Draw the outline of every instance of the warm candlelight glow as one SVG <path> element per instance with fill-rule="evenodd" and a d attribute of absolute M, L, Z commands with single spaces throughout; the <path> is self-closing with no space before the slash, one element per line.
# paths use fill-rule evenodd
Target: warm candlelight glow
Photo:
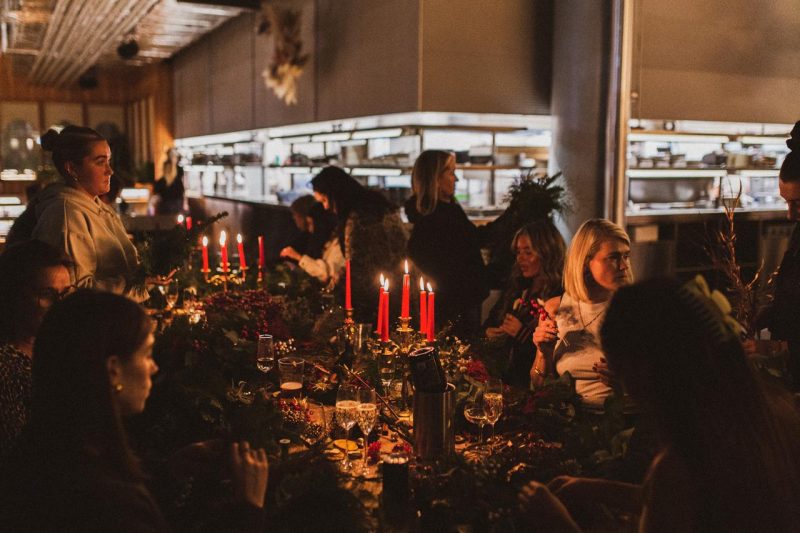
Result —
<path fill-rule="evenodd" d="M 384 286 L 385 278 L 383 274 L 381 272 L 380 277 L 380 286 L 382 287 Z"/>
<path fill-rule="evenodd" d="M 237 243 L 243 243 L 241 234 L 237 234 Z"/>
<path fill-rule="evenodd" d="M 209 246 L 208 245 L 208 238 L 207 236 L 203 236 L 202 241 L 202 245 L 205 247 Z"/>
<path fill-rule="evenodd" d="M 220 246 L 224 246 L 226 243 L 227 238 L 226 233 L 224 230 L 220 232 L 219 242 Z"/>
<path fill-rule="evenodd" d="M 389 292 L 389 280 L 387 277 L 384 282 L 384 290 L 387 292 Z"/>
<path fill-rule="evenodd" d="M 425 287 L 423 277 L 421 276 L 419 280 L 420 291 L 425 291 Z"/>
<path fill-rule="evenodd" d="M 404 268 L 405 274 L 407 274 L 409 273 L 408 264 L 407 258 L 404 262 Z"/>
<path fill-rule="evenodd" d="M 427 283 L 427 288 L 428 292 L 433 292 L 433 291 L 432 287 L 430 283 Z"/>
<path fill-rule="evenodd" d="M 184 216 L 181 214 L 180 213 L 177 217 L 177 223 L 179 224 L 183 224 L 185 219 L 184 220 Z"/>

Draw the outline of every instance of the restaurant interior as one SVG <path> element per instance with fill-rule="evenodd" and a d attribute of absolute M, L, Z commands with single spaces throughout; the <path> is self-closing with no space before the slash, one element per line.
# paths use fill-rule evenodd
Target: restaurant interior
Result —
<path fill-rule="evenodd" d="M 0 517 L 29 532 L 92 517 L 87 530 L 125 529 L 121 516 L 159 531 L 635 531 L 656 525 L 669 530 L 795 531 L 800 510 L 797 418 L 800 315 L 799 188 L 794 190 L 800 114 L 800 5 L 794 0 L 340 0 L 0 0 L 0 252 L 10 256 L 30 220 L 33 238 L 65 248 L 71 286 L 105 289 L 133 298 L 154 325 L 148 401 L 129 418 L 121 400 L 132 387 L 109 370 L 111 403 L 125 442 L 142 463 L 146 508 L 91 498 L 82 492 L 38 522 L 26 522 L 48 503 L 40 496 L 29 515 L 3 510 Z M 55 187 L 76 187 L 104 208 L 128 236 L 121 261 L 132 263 L 120 286 L 101 280 L 100 242 L 86 277 L 68 213 L 61 233 L 45 238 L 45 207 Z M 75 127 L 89 128 L 108 149 L 106 189 L 87 189 L 58 152 L 44 138 L 49 130 L 62 139 Z M 689 378 L 680 367 L 685 357 L 632 364 L 621 353 L 657 353 L 666 344 L 687 355 L 718 333 L 726 336 Z M 19 439 L 36 439 L 45 380 L 37 381 L 41 334 L 27 336 L 33 356 L 31 429 L 18 428 Z M 780 399 L 755 391 L 751 407 L 716 408 L 718 399 L 749 388 L 751 380 Z M 608 288 L 593 266 L 607 243 L 616 270 Z M 733 467 L 729 463 L 747 442 L 756 442 L 764 459 Z M 725 433 L 743 412 L 766 417 L 748 433 Z M 678 416 L 689 428 L 707 428 L 715 455 L 696 443 L 705 439 L 672 424 Z M 43 321 L 80 298 L 63 288 Z M 441 153 L 432 190 L 425 183 L 425 160 Z M 26 463 L 11 444 L 0 455 L 12 470 Z M 458 221 L 433 218 L 444 203 L 457 209 Z M 717 516 L 717 497 L 743 510 Z M 722 354 L 732 350 L 749 370 L 742 374 Z M 523 241 L 529 245 L 537 274 L 527 275 Z M 250 472 L 264 489 L 238 489 Z M 358 225 L 387 210 L 371 233 Z M 660 504 L 667 483 L 682 487 Z M 673 374 L 679 378 L 665 385 L 652 375 Z M 315 249 L 311 244 L 322 226 L 329 229 Z M 550 264 L 547 238 L 561 259 Z M 450 192 L 441 180 L 449 171 L 455 180 Z M 353 185 L 341 193 L 330 176 Z M 623 319 L 631 340 L 616 331 Z M 674 399 L 662 409 L 658 394 Z"/>

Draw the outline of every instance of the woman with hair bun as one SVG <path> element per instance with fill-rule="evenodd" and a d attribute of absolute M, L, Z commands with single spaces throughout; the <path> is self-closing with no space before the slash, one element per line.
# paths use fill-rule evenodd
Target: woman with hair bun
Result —
<path fill-rule="evenodd" d="M 42 136 L 41 143 L 44 150 L 52 152 L 53 164 L 65 181 L 46 188 L 40 193 L 33 206 L 35 221 L 31 237 L 47 243 L 64 252 L 74 262 L 70 272 L 72 284 L 82 287 L 92 287 L 121 294 L 128 292 L 138 263 L 137 253 L 119 217 L 113 209 L 100 200 L 99 196 L 108 192 L 113 171 L 110 164 L 111 152 L 108 142 L 92 128 L 68 126 L 59 132 L 52 129 Z"/>
<path fill-rule="evenodd" d="M 793 379 L 793 389 L 800 392 L 800 224 L 796 224 L 800 221 L 800 120 L 791 131 L 791 137 L 786 142 L 790 150 L 781 165 L 779 184 L 780 194 L 787 203 L 787 218 L 796 223 L 789 244 L 781 263 L 775 282 L 775 297 L 773 306 L 768 311 L 765 322 L 771 333 L 773 339 L 788 341 L 790 356 L 789 369 Z"/>

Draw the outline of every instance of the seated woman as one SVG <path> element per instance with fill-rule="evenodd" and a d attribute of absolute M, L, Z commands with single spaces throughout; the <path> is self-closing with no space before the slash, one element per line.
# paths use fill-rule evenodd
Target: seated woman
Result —
<path fill-rule="evenodd" d="M 406 234 L 396 207 L 378 192 L 367 189 L 340 168 L 330 166 L 323 169 L 311 182 L 315 197 L 329 211 L 335 214 L 337 219 L 336 233 L 345 258 L 351 261 L 352 293 L 355 321 L 368 322 L 374 318 L 375 295 L 380 273 L 399 278 L 406 249 Z M 393 298 L 392 302 L 398 302 L 400 298 Z"/>
<path fill-rule="evenodd" d="M 48 187 L 36 196 L 34 214 L 25 217 L 30 222 L 35 221 L 30 237 L 47 243 L 65 253 L 72 260 L 71 283 L 83 287 L 93 287 L 122 294 L 130 291 L 132 279 L 138 266 L 138 256 L 117 213 L 110 207 L 100 200 L 99 196 L 108 192 L 113 171 L 110 166 L 111 152 L 107 141 L 91 128 L 68 126 L 59 133 L 52 129 L 42 136 L 42 149 L 52 152 L 53 164 L 65 181 Z M 28 236 L 18 235 L 18 240 Z"/>
<path fill-rule="evenodd" d="M 526 488 L 523 497 L 531 506 L 531 518 L 541 527 L 541 517 L 548 517 L 547 529 L 555 531 L 578 531 L 565 509 L 577 510 L 589 503 L 601 503 L 641 514 L 639 531 L 702 531 L 783 532 L 797 531 L 800 520 L 800 415 L 792 398 L 783 391 L 765 387 L 748 363 L 739 336 L 739 330 L 708 296 L 705 283 L 691 282 L 683 286 L 673 279 L 654 279 L 621 289 L 614 296 L 600 333 L 610 368 L 621 380 L 626 390 L 649 410 L 657 426 L 660 450 L 651 465 L 643 486 L 578 478 L 558 478 L 549 484 L 558 501 L 545 486 L 535 483 Z"/>
<path fill-rule="evenodd" d="M 40 241 L 28 241 L 9 247 L 0 257 L 0 465 L 13 448 L 28 419 L 32 378 L 31 363 L 36 332 L 47 309 L 71 290 L 69 271 L 71 264 L 59 251 Z"/>
<path fill-rule="evenodd" d="M 607 379 L 599 335 L 600 327 L 611 298 L 617 289 L 632 282 L 632 273 L 629 261 L 630 239 L 621 227 L 605 219 L 592 219 L 585 222 L 575 234 L 567 254 L 563 279 L 565 292 L 563 296 L 550 299 L 545 303 L 545 309 L 551 318 L 540 321 L 532 338 L 537 347 L 537 354 L 530 371 L 532 382 L 539 386 L 547 375 L 560 375 L 568 371 L 576 381 L 576 392 L 582 396 L 583 404 L 590 409 L 601 410 L 612 389 Z"/>
<path fill-rule="evenodd" d="M 29 424 L 17 448 L 0 475 L 0 521 L 5 529 L 13 531 L 164 531 L 168 529 L 156 505 L 142 482 L 143 476 L 136 458 L 128 446 L 121 419 L 142 412 L 150 392 L 152 376 L 158 369 L 152 357 L 153 325 L 141 307 L 130 299 L 112 293 L 82 290 L 53 305 L 42 322 L 34 345 L 32 406 Z M 246 443 L 232 446 L 233 485 L 237 495 L 251 506 L 252 523 L 257 526 L 266 489 L 267 465 L 264 450 L 251 450 Z"/>
<path fill-rule="evenodd" d="M 334 231 L 334 227 L 330 222 L 329 215 L 320 204 L 315 201 L 315 206 L 319 206 L 319 210 L 312 206 L 309 211 L 306 224 L 311 240 L 319 240 L 324 242 L 321 258 L 316 258 L 308 254 L 301 254 L 298 250 L 291 246 L 284 248 L 280 253 L 280 257 L 292 259 L 297 262 L 300 267 L 311 276 L 316 278 L 323 284 L 332 286 L 337 283 L 345 264 L 339 240 Z"/>
<path fill-rule="evenodd" d="M 449 321 L 454 323 L 459 334 L 475 333 L 480 324 L 480 305 L 488 295 L 488 282 L 480 248 L 478 231 L 455 198 L 456 170 L 455 154 L 440 150 L 425 150 L 416 160 L 412 173 L 412 185 L 414 193 L 405 204 L 405 211 L 409 220 L 414 226 L 408 242 L 409 257 L 426 278 L 430 279 L 437 294 L 436 313 L 441 324 Z"/>
<path fill-rule="evenodd" d="M 489 322 L 497 325 L 486 329 L 486 337 L 506 339 L 509 350 L 509 360 L 503 379 L 504 383 L 527 389 L 530 383 L 530 372 L 536 352 L 531 336 L 539 321 L 539 314 L 533 305 L 540 301 L 546 301 L 562 293 L 562 274 L 566 247 L 563 238 L 550 220 L 546 219 L 525 226 L 516 233 L 512 242 L 512 249 L 517 256 L 509 288 L 495 307 Z"/>

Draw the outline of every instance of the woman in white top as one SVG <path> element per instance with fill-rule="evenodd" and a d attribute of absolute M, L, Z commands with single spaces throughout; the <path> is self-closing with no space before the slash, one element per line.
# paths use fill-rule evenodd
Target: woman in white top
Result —
<path fill-rule="evenodd" d="M 605 399 L 612 393 L 606 364 L 601 347 L 599 333 L 611 297 L 617 289 L 632 282 L 633 276 L 629 260 L 631 240 L 621 227 L 605 219 L 590 219 L 582 225 L 574 237 L 567 255 L 563 277 L 565 294 L 546 301 L 545 308 L 551 318 L 540 321 L 533 335 L 533 340 L 537 347 L 537 353 L 530 372 L 533 385 L 540 385 L 546 376 L 568 372 L 576 381 L 576 392 L 581 395 L 585 406 L 594 409 L 602 410 Z"/>
<path fill-rule="evenodd" d="M 121 294 L 128 293 L 138 264 L 137 254 L 118 215 L 97 197 L 108 192 L 113 171 L 111 167 L 111 152 L 108 142 L 92 128 L 69 126 L 58 132 L 50 129 L 41 139 L 42 149 L 52 152 L 54 165 L 64 179 L 63 183 L 53 185 L 42 191 L 35 200 L 36 223 L 31 237 L 47 243 L 64 252 L 73 262 L 74 266 L 71 270 L 71 283 L 81 287 L 97 288 Z"/>
<path fill-rule="evenodd" d="M 320 231 L 328 234 L 322 252 L 322 257 L 318 259 L 298 252 L 295 248 L 288 246 L 281 250 L 280 256 L 297 261 L 300 267 L 311 276 L 317 279 L 323 284 L 333 287 L 337 282 L 345 265 L 345 261 L 339 241 L 333 230 L 334 228 L 323 218 L 326 214 L 324 209 L 311 209 L 306 220 L 307 226 L 306 230 L 313 235 Z"/>

